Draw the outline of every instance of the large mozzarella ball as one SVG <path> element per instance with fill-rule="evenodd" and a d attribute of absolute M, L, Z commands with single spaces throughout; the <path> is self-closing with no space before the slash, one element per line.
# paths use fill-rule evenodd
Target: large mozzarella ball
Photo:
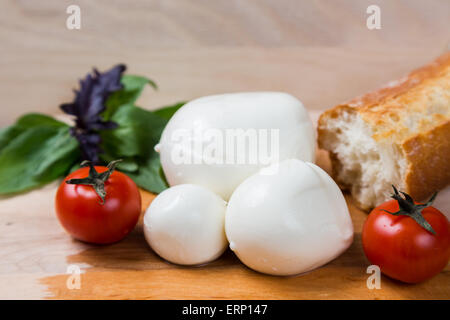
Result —
<path fill-rule="evenodd" d="M 353 237 L 353 226 L 344 197 L 335 182 L 320 168 L 314 164 L 292 159 L 262 170 L 244 181 L 232 195 L 227 208 L 225 228 L 230 247 L 244 264 L 257 271 L 275 275 L 293 275 L 309 271 L 325 264 L 338 256 L 351 245 Z"/>
<path fill-rule="evenodd" d="M 296 98 L 288 94 L 279 92 L 253 92 L 216 95 L 199 98 L 188 103 L 175 113 L 163 131 L 161 140 L 156 149 L 160 152 L 161 164 L 168 182 L 171 186 L 180 184 L 189 183 L 201 185 L 213 191 L 227 200 L 236 187 L 245 179 L 256 172 L 261 168 L 285 159 L 294 158 L 313 162 L 315 157 L 315 132 L 309 116 L 302 103 Z"/>
<path fill-rule="evenodd" d="M 163 258 L 173 263 L 185 265 L 194 265 L 206 263 L 216 259 L 223 253 L 228 244 L 224 230 L 224 218 L 226 207 L 226 202 L 214 193 L 200 186 L 186 184 L 169 188 L 162 192 L 153 200 L 144 217 L 144 232 L 146 240 L 154 251 Z"/>

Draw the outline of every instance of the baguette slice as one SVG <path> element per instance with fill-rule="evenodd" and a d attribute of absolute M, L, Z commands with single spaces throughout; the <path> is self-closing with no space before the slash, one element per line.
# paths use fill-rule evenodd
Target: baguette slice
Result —
<path fill-rule="evenodd" d="M 362 209 L 368 210 L 387 200 L 392 192 L 391 184 L 396 185 L 399 189 L 408 193 L 417 201 L 422 201 L 435 192 L 450 184 L 450 52 L 447 52 L 428 65 L 414 71 L 400 80 L 391 82 L 386 86 L 376 91 L 364 95 L 326 111 L 320 116 L 318 124 L 318 139 L 319 147 L 329 151 L 332 164 L 334 177 L 341 187 L 350 190 L 354 198 Z"/>

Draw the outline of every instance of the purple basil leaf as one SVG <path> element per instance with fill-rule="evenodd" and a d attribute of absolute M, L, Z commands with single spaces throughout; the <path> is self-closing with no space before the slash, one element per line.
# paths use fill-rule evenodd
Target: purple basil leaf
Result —
<path fill-rule="evenodd" d="M 105 121 L 107 122 L 97 123 L 96 123 L 92 125 L 93 129 L 98 130 L 105 130 L 114 129 L 118 127 L 117 123 L 112 121 Z"/>
<path fill-rule="evenodd" d="M 61 110 L 67 114 L 75 116 L 75 127 L 72 128 L 71 133 L 78 141 L 84 159 L 98 162 L 99 158 L 98 154 L 102 152 L 100 147 L 101 139 L 98 130 L 104 130 L 113 129 L 117 127 L 116 123 L 109 121 L 104 121 L 100 115 L 106 108 L 105 103 L 109 96 L 114 92 L 122 89 L 121 78 L 122 74 L 126 69 L 126 65 L 120 64 L 103 73 L 94 68 L 92 73 L 86 75 L 84 79 L 80 80 L 80 90 L 74 90 L 75 94 L 75 100 L 71 103 L 65 103 L 60 106 Z"/>
<path fill-rule="evenodd" d="M 63 104 L 59 107 L 67 114 L 74 115 L 76 115 L 76 107 L 74 103 L 69 103 L 65 104 Z"/>

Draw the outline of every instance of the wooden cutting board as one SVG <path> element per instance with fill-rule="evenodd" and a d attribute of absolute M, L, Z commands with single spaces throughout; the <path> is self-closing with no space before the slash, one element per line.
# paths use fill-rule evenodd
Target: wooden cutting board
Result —
<path fill-rule="evenodd" d="M 355 227 L 355 237 L 352 246 L 338 258 L 319 269 L 303 275 L 290 277 L 279 277 L 264 275 L 253 271 L 244 266 L 229 249 L 218 261 L 199 267 L 182 267 L 165 262 L 150 249 L 144 238 L 141 220 L 133 232 L 122 241 L 112 245 L 102 246 L 88 245 L 72 239 L 59 225 L 53 210 L 53 199 L 57 183 L 27 194 L 2 200 L 0 220 L 1 247 L 0 264 L 3 271 L 0 276 L 0 298 L 101 299 L 446 299 L 450 298 L 450 266 L 433 279 L 417 285 L 406 285 L 383 276 L 381 280 L 381 289 L 368 289 L 366 283 L 369 276 L 366 271 L 370 264 L 364 255 L 361 244 L 361 230 L 367 214 L 355 207 L 351 196 L 345 195 Z M 81 269 L 80 289 L 68 289 L 67 283 L 70 275 L 67 271 L 69 266 L 77 266 Z M 318 150 L 318 164 L 329 172 L 329 161 L 326 152 Z M 143 191 L 144 209 L 148 207 L 155 195 Z"/>
<path fill-rule="evenodd" d="M 301 99 L 309 111 L 320 111 L 397 78 L 438 56 L 448 45 L 448 1 L 378 1 L 382 9 L 382 30 L 369 30 L 366 26 L 366 9 L 373 1 L 281 1 L 274 5 L 272 1 L 177 1 L 177 5 L 160 5 L 158 1 L 137 0 L 129 1 L 76 1 L 82 9 L 82 30 L 69 30 L 65 28 L 67 1 L 42 0 L 38 1 L 0 1 L 1 26 L 0 31 L 0 94 L 2 101 L 0 112 L 0 128 L 13 123 L 18 116 L 27 112 L 57 113 L 60 103 L 71 101 L 76 81 L 94 66 L 104 71 L 120 61 L 126 63 L 130 74 L 145 75 L 157 81 L 160 90 L 145 90 L 138 104 L 150 109 L 180 101 L 217 93 L 266 90 L 288 92 Z M 171 299 L 175 298 L 324 299 L 349 299 L 450 298 L 450 276 L 448 267 L 437 277 L 418 285 L 405 285 L 383 277 L 380 290 L 369 290 L 366 286 L 368 263 L 361 248 L 360 233 L 366 214 L 355 207 L 351 198 L 347 198 L 356 233 L 353 245 L 341 256 L 326 266 L 302 276 L 284 278 L 263 275 L 249 270 L 229 251 L 214 263 L 198 268 L 179 267 L 165 262 L 153 253 L 145 242 L 140 223 L 126 239 L 111 246 L 92 246 L 71 239 L 60 226 L 55 216 L 53 202 L 57 182 L 41 189 L 14 197 L 0 198 L 0 299 L 17 298 L 118 299 L 122 298 Z M 80 290 L 70 290 L 66 287 L 68 266 L 77 266 L 82 270 Z M 319 154 L 319 164 L 327 169 L 327 155 Z M 148 205 L 154 196 L 143 192 L 144 202 Z"/>

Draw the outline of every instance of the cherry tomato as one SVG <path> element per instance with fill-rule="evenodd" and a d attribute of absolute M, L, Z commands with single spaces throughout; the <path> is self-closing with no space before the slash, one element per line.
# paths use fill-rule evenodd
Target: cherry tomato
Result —
<path fill-rule="evenodd" d="M 421 210 L 422 216 L 431 226 L 435 234 L 427 230 L 411 217 L 407 215 L 394 215 L 385 211 L 397 212 L 402 208 L 397 200 L 390 200 L 375 208 L 369 215 L 364 225 L 362 233 L 362 241 L 364 252 L 371 263 L 380 267 L 382 273 L 392 278 L 408 283 L 417 283 L 433 277 L 446 267 L 450 256 L 450 223 L 440 211 L 433 207 L 429 206 Z M 410 202 L 414 208 L 416 203 Z"/>
<path fill-rule="evenodd" d="M 93 172 L 92 167 L 98 175 L 106 172 L 109 168 L 102 166 L 83 167 L 75 171 L 66 177 L 57 191 L 55 204 L 57 216 L 63 227 L 75 238 L 86 242 L 98 244 L 106 244 L 116 242 L 124 238 L 134 228 L 138 221 L 141 210 L 141 197 L 137 186 L 129 177 L 122 173 L 112 170 L 101 188 L 106 192 L 103 202 L 93 185 L 75 184 L 69 184 L 70 182 L 83 181 Z"/>

